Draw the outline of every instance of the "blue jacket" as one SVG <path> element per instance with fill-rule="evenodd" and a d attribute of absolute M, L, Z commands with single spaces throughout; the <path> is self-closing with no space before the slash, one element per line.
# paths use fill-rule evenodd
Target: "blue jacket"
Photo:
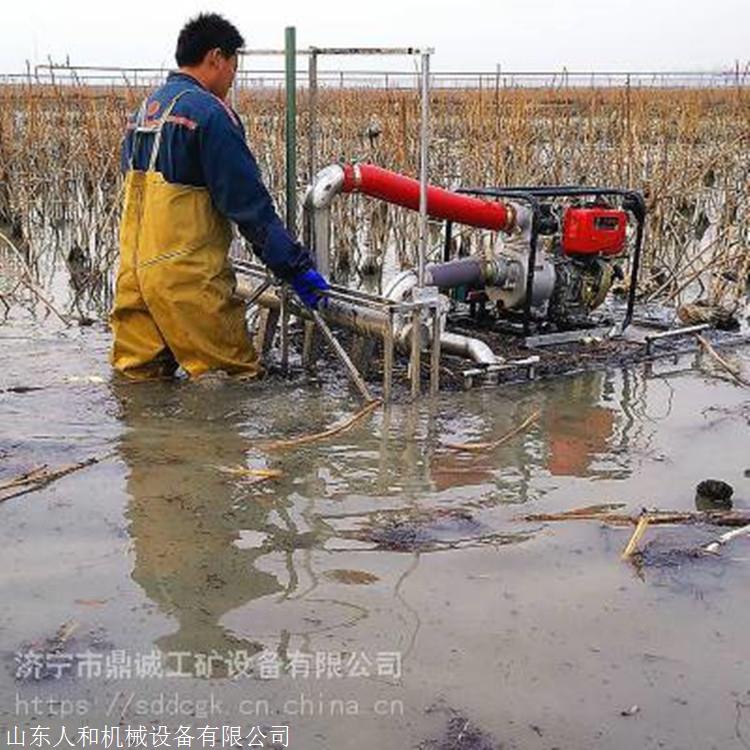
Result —
<path fill-rule="evenodd" d="M 314 266 L 307 250 L 291 236 L 276 212 L 271 198 L 262 180 L 257 163 L 246 142 L 244 128 L 234 110 L 207 90 L 194 78 L 184 73 L 171 72 L 163 86 L 149 96 L 146 107 L 146 123 L 158 120 L 177 94 L 186 91 L 177 101 L 163 129 L 156 168 L 168 182 L 207 188 L 218 211 L 239 226 L 240 231 L 251 243 L 256 254 L 279 277 L 288 281 L 297 273 Z M 132 168 L 142 170 L 147 168 L 154 136 L 149 133 L 138 133 L 136 149 L 133 155 L 133 139 L 137 113 L 128 119 L 128 128 L 122 145 L 121 160 L 123 171 L 129 168 L 132 155 Z"/>

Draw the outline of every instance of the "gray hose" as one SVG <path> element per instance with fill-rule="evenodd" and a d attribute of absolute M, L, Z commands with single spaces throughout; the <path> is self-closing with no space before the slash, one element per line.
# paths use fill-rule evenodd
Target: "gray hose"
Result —
<path fill-rule="evenodd" d="M 427 283 L 444 289 L 462 286 L 477 286 L 482 283 L 483 275 L 482 265 L 478 259 L 470 257 L 439 264 L 430 264 L 427 268 Z"/>

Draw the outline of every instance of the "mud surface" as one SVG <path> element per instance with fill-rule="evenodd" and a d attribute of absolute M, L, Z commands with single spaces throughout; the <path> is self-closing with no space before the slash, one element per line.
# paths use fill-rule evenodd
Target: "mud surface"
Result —
<path fill-rule="evenodd" d="M 648 529 L 639 565 L 619 560 L 632 530 L 583 521 L 542 524 L 521 521 L 524 515 L 616 502 L 633 515 L 645 507 L 693 511 L 697 483 L 710 477 L 731 483 L 735 510 L 750 509 L 750 393 L 692 354 L 629 369 L 605 369 L 565 378 L 400 402 L 326 442 L 270 453 L 263 441 L 319 431 L 360 408 L 335 371 L 250 384 L 224 380 L 128 385 L 111 378 L 106 359 L 108 336 L 100 324 L 68 330 L 22 318 L 0 325 L 0 484 L 42 465 L 57 467 L 96 457 L 102 460 L 0 506 L 0 746 L 11 727 L 50 726 L 53 745 L 65 723 L 71 735 L 82 725 L 234 726 L 262 728 L 269 748 L 272 726 L 289 725 L 289 748 L 488 750 L 498 748 L 738 748 L 750 747 L 750 673 L 748 669 L 750 542 L 738 538 L 711 559 L 685 553 L 726 530 L 702 527 Z M 457 454 L 447 444 L 495 440 L 537 409 L 542 413 L 534 427 L 488 454 Z M 750 368 L 747 350 L 725 356 Z M 247 469 L 280 471 L 270 479 Z"/>

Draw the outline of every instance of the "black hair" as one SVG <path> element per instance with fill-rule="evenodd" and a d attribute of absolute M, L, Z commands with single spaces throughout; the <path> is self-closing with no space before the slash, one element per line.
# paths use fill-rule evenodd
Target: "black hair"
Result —
<path fill-rule="evenodd" d="M 227 59 L 235 54 L 244 44 L 244 40 L 239 31 L 230 22 L 220 15 L 215 13 L 202 13 L 188 21 L 179 33 L 175 57 L 178 67 L 195 66 L 202 62 L 207 52 L 218 47 Z"/>

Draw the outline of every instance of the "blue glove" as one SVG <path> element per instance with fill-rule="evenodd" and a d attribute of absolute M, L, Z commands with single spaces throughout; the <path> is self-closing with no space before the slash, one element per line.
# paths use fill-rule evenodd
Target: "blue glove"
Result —
<path fill-rule="evenodd" d="M 312 309 L 316 309 L 320 299 L 326 296 L 330 287 L 325 278 L 314 269 L 309 269 L 297 274 L 292 278 L 291 283 L 295 291 L 305 306 Z"/>

